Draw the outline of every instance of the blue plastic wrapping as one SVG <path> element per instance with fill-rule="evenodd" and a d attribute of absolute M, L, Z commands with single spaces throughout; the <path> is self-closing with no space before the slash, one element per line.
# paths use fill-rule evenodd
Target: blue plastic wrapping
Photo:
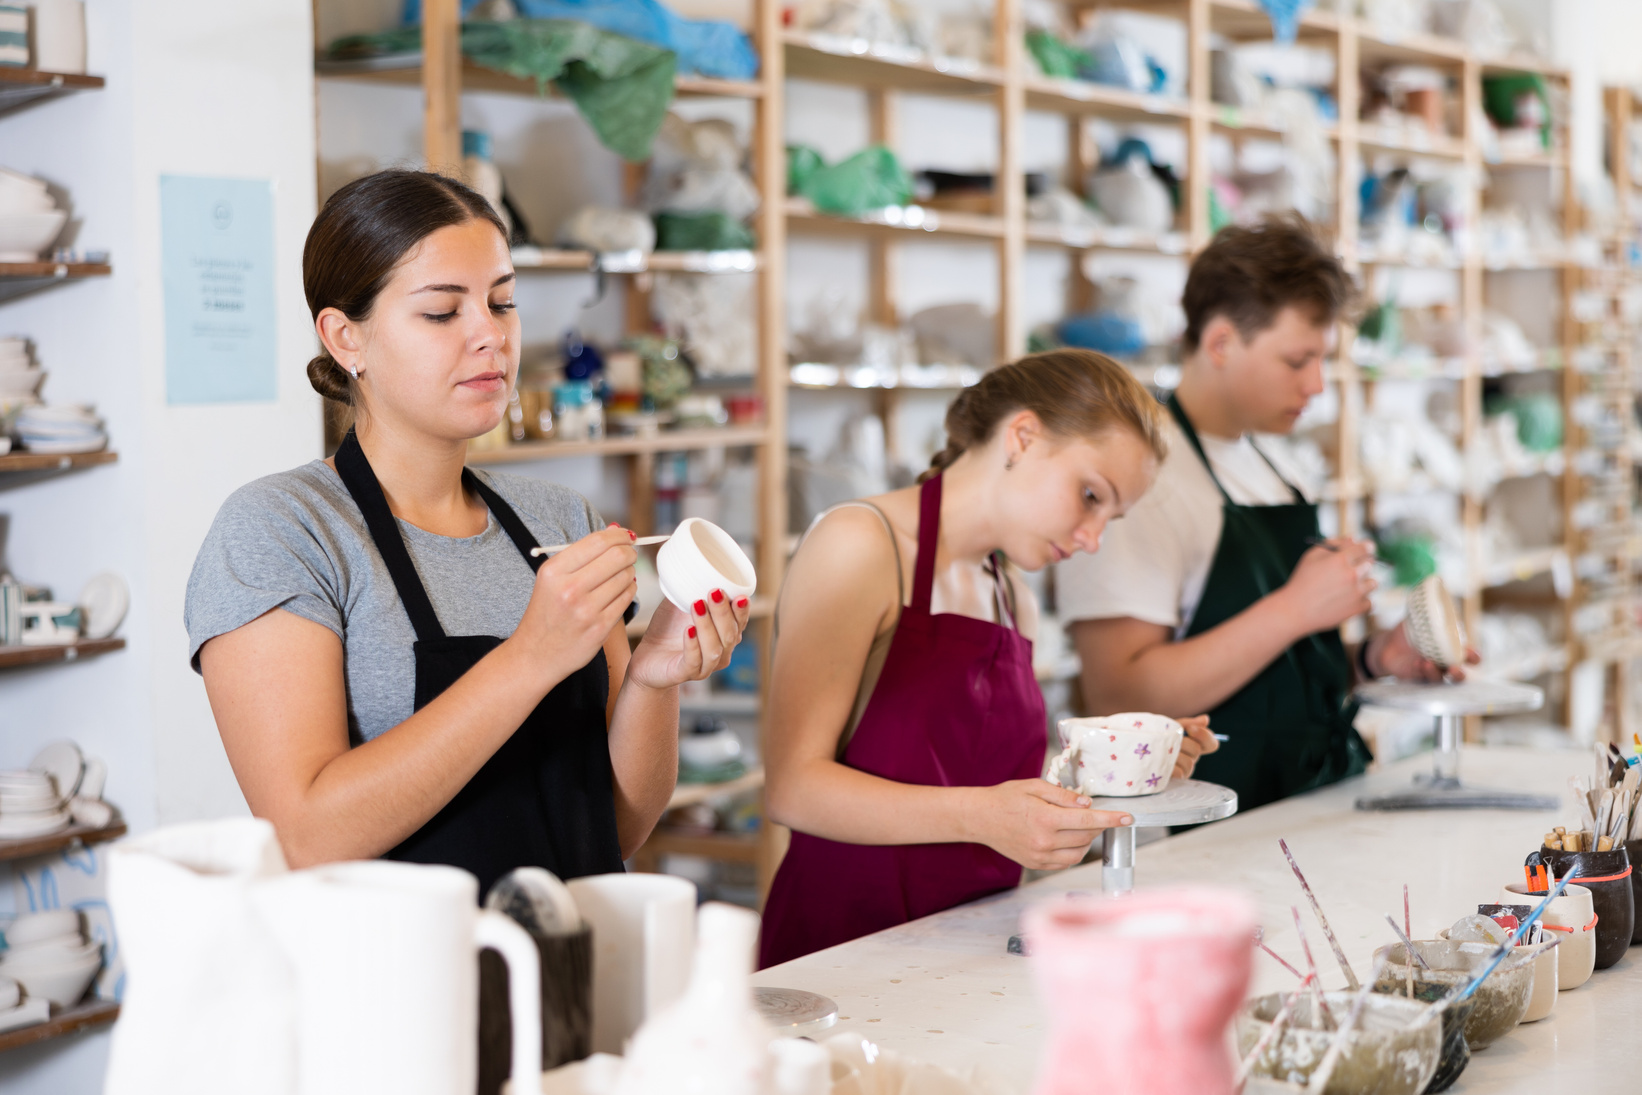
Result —
<path fill-rule="evenodd" d="M 577 20 L 676 52 L 679 71 L 726 79 L 752 80 L 759 74 L 759 58 L 746 34 L 729 22 L 685 19 L 655 0 L 513 0 L 520 15 L 530 18 Z M 405 0 L 403 21 L 407 26 L 421 23 L 421 0 Z M 480 0 L 462 0 L 462 14 L 465 18 Z"/>
<path fill-rule="evenodd" d="M 1272 22 L 1275 41 L 1281 44 L 1290 44 L 1295 41 L 1299 18 L 1305 11 L 1314 5 L 1315 0 L 1258 0 Z"/>

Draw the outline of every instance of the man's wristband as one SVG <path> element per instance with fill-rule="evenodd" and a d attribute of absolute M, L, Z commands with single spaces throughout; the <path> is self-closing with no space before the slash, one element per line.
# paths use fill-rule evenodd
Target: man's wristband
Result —
<path fill-rule="evenodd" d="M 1360 681 L 1367 682 L 1377 679 L 1375 675 L 1370 668 L 1368 652 L 1372 638 L 1365 638 L 1358 648 L 1356 660 Z"/>

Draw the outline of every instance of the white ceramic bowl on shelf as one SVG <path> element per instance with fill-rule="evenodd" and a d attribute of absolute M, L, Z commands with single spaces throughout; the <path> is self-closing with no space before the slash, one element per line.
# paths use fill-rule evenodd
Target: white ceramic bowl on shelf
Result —
<path fill-rule="evenodd" d="M 46 375 L 42 368 L 10 369 L 0 368 L 0 396 L 31 396 L 37 393 Z"/>
<path fill-rule="evenodd" d="M 0 963 L 0 971 L 20 983 L 29 996 L 45 999 L 60 1007 L 69 1007 L 79 1002 L 103 965 L 99 948 L 88 955 L 60 965 L 12 969 L 10 963 Z"/>
<path fill-rule="evenodd" d="M 81 920 L 77 910 L 71 909 L 53 909 L 18 916 L 4 932 L 8 946 L 14 947 L 56 938 L 68 934 L 79 935 L 81 931 Z"/>
<path fill-rule="evenodd" d="M 67 220 L 67 212 L 62 210 L 10 213 L 0 212 L 0 262 L 36 262 L 57 238 Z"/>
<path fill-rule="evenodd" d="M 694 602 L 708 600 L 714 590 L 722 590 L 731 601 L 751 595 L 756 586 L 756 576 L 752 563 L 732 537 L 718 526 L 699 518 L 688 518 L 681 522 L 668 540 L 659 548 L 656 563 L 659 582 L 663 595 L 686 615 L 692 615 Z"/>

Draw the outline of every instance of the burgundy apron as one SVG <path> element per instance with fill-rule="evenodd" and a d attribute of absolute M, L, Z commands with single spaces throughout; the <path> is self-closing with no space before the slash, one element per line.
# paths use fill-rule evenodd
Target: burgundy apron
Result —
<path fill-rule="evenodd" d="M 1015 627 L 957 614 L 931 614 L 930 607 L 939 530 L 941 476 L 922 484 L 912 601 L 902 611 L 882 671 L 841 763 L 899 783 L 948 787 L 987 786 L 1040 776 L 1046 755 L 1046 711 L 1032 668 L 1031 644 Z M 760 968 L 766 967 L 1019 885 L 1022 866 L 982 844 L 954 843 L 894 846 L 847 844 L 795 831 L 765 904 L 760 945 Z M 1009 601 L 1000 588 L 1000 603 L 1007 614 Z"/>

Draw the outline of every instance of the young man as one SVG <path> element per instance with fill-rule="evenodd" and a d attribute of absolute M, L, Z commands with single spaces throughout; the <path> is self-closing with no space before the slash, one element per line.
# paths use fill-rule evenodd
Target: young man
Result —
<path fill-rule="evenodd" d="M 1342 266 L 1296 215 L 1224 230 L 1194 261 L 1184 290 L 1183 378 L 1171 399 L 1170 453 L 1154 486 L 1121 521 L 1109 525 L 1098 554 L 1081 554 L 1057 566 L 1058 601 L 1082 660 L 1082 692 L 1091 714 L 1138 710 L 1181 716 L 1210 711 L 1212 728 L 1230 739 L 1198 762 L 1196 777 L 1233 787 L 1245 810 L 1362 772 L 1369 753 L 1354 727 L 1353 679 L 1386 675 L 1437 681 L 1442 671 L 1415 653 L 1402 627 L 1378 634 L 1349 656 L 1337 631 L 1344 621 L 1369 610 L 1371 543 L 1350 538 L 1320 539 L 1316 506 L 1294 486 L 1298 478 L 1276 453 L 1263 451 L 1249 435 L 1290 433 L 1310 399 L 1324 390 L 1323 367 L 1335 321 L 1352 303 L 1356 289 Z"/>

